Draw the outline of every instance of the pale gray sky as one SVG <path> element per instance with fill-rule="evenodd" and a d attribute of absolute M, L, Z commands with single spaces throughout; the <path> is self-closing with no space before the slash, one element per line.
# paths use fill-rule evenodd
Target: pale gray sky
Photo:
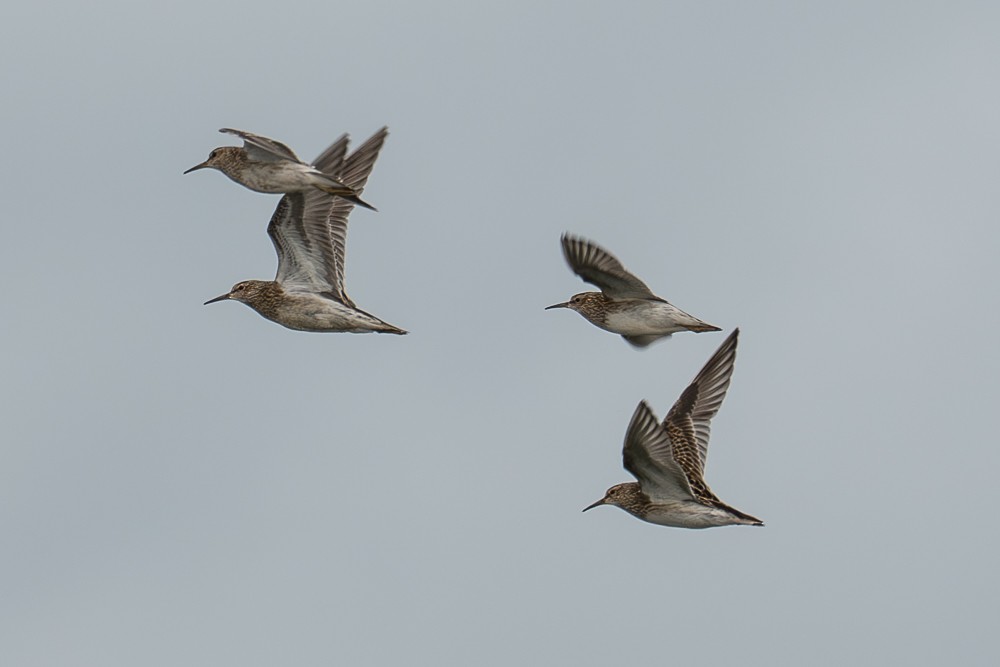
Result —
<path fill-rule="evenodd" d="M 19 3 L 0 22 L 4 138 L 3 332 L 0 467 L 0 664 L 100 666 L 779 664 L 987 664 L 996 661 L 998 453 L 990 406 L 996 403 L 1000 102 L 1000 7 L 984 2 L 307 3 L 292 11 L 261 3 L 181 3 Z M 733 384 L 714 426 L 706 477 L 722 499 L 766 521 L 767 527 L 684 531 L 645 524 L 613 508 L 579 511 L 629 475 L 621 468 L 621 439 L 636 403 L 646 398 L 661 416 L 727 334 L 679 335 L 640 353 L 571 312 L 542 309 L 586 288 L 562 262 L 558 236 L 566 230 L 594 239 L 678 307 L 741 335 Z M 392 131 L 365 194 L 381 212 L 354 211 L 348 240 L 347 289 L 361 307 L 412 332 L 408 337 L 302 334 L 278 327 L 238 304 L 200 305 L 244 278 L 273 278 L 275 261 L 265 227 L 278 198 L 249 192 L 215 172 L 180 173 L 232 139 L 215 130 L 236 127 L 278 138 L 309 159 L 345 130 L 359 142 L 386 123 Z"/>

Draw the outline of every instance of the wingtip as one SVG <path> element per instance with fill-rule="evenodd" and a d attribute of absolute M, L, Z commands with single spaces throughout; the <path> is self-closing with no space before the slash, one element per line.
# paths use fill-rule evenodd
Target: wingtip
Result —
<path fill-rule="evenodd" d="M 705 323 L 702 323 L 689 326 L 687 326 L 687 330 L 696 333 L 718 332 L 723 330 L 722 328 L 717 326 Z"/>
<path fill-rule="evenodd" d="M 587 243 L 586 239 L 567 231 L 561 234 L 560 239 L 560 243 L 564 256 L 569 262 L 569 256 L 572 251 L 572 247 L 574 244 Z"/>
<path fill-rule="evenodd" d="M 346 200 L 351 202 L 354 204 L 375 212 L 379 212 L 377 208 L 361 199 L 359 196 L 353 195 L 346 195 L 340 194 L 339 196 Z"/>

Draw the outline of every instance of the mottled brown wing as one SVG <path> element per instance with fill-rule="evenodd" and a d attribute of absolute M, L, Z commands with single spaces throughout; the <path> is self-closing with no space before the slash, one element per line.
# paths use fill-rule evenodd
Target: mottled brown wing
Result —
<path fill-rule="evenodd" d="M 681 468 L 673 459 L 671 443 L 667 432 L 658 422 L 657 418 L 646 402 L 642 401 L 638 405 L 628 426 L 623 449 L 623 466 L 638 480 L 641 490 L 653 500 L 667 501 L 690 500 L 694 497 L 687 478 Z"/>
<path fill-rule="evenodd" d="M 624 268 L 620 261 L 601 247 L 590 241 L 567 233 L 562 235 L 561 240 L 564 257 L 573 271 L 585 281 L 599 287 L 606 296 L 612 299 L 627 299 L 631 298 L 658 299 L 643 282 Z"/>
<path fill-rule="evenodd" d="M 265 161 L 289 160 L 295 162 L 302 162 L 287 145 L 272 139 L 240 130 L 228 128 L 221 128 L 220 132 L 236 135 L 244 140 L 244 147 L 249 157 L 254 160 Z"/>
<path fill-rule="evenodd" d="M 721 345 L 675 403 L 662 424 L 671 441 L 673 458 L 683 470 L 693 491 L 701 498 L 717 499 L 704 481 L 704 471 L 710 435 L 710 422 L 720 408 L 729 386 L 734 365 L 739 329 L 735 329 Z"/>

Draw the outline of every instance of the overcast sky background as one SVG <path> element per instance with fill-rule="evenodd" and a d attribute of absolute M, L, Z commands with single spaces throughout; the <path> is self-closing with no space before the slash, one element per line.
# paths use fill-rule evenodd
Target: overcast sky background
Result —
<path fill-rule="evenodd" d="M 2 443 L 0 447 L 0 664 L 33 666 L 800 664 L 986 664 L 998 660 L 997 399 L 1000 7 L 990 2 L 299 3 L 293 11 L 262 3 L 17 3 L 1 11 L 3 231 Z M 181 173 L 233 139 L 215 130 L 231 126 L 277 138 L 310 160 L 345 130 L 359 143 L 385 123 L 392 131 L 364 195 L 380 212 L 354 211 L 348 240 L 346 288 L 359 306 L 411 332 L 407 337 L 289 332 L 238 303 L 202 304 L 242 279 L 272 279 L 276 261 L 264 228 L 279 198 L 242 189 L 217 172 Z M 733 384 L 713 427 L 706 478 L 721 498 L 768 525 L 688 531 L 645 524 L 614 508 L 579 511 L 622 480 L 621 444 L 632 410 L 646 398 L 661 417 L 732 328 L 742 328 Z M 681 335 L 639 352 L 568 311 L 542 310 L 586 288 L 562 261 L 558 236 L 566 230 L 594 239 L 669 301 L 726 331 Z"/>

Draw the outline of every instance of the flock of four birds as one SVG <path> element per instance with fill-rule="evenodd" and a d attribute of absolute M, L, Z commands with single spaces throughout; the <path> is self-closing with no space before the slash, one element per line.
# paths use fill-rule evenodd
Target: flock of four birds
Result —
<path fill-rule="evenodd" d="M 266 229 L 279 257 L 274 281 L 249 280 L 238 283 L 228 292 L 205 303 L 234 300 L 247 304 L 265 318 L 297 331 L 404 334 L 408 332 L 356 307 L 344 288 L 345 251 L 348 216 L 356 205 L 376 210 L 360 197 L 389 131 L 384 127 L 348 155 L 349 138 L 345 133 L 308 165 L 283 143 L 247 132 L 225 128 L 219 131 L 239 136 L 245 145 L 212 149 L 208 159 L 183 173 L 211 167 L 253 191 L 283 195 Z M 729 525 L 764 525 L 761 521 L 720 501 L 703 479 L 711 422 L 725 397 L 733 370 L 739 329 L 727 337 L 660 423 L 645 401 L 640 402 L 628 426 L 623 449 L 623 465 L 638 481 L 611 486 L 604 497 L 583 510 L 606 504 L 617 506 L 647 522 L 675 527 L 700 528 Z M 573 309 L 597 327 L 619 334 L 633 346 L 643 347 L 679 331 L 707 332 L 721 330 L 682 311 L 656 295 L 611 254 L 587 240 L 564 233 L 561 240 L 565 259 L 576 274 L 602 291 L 577 294 L 568 301 L 547 307 Z"/>

